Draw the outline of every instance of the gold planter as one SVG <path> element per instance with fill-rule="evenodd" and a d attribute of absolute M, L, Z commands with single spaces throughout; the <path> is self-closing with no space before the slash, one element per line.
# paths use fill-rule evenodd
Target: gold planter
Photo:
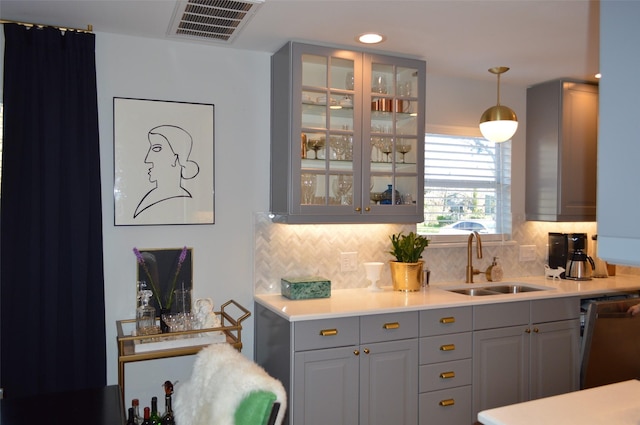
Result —
<path fill-rule="evenodd" d="M 423 270 L 424 264 L 423 260 L 415 263 L 406 263 L 394 261 L 390 261 L 390 266 L 392 281 L 394 290 L 408 292 L 421 290 L 423 284 L 424 276 Z"/>

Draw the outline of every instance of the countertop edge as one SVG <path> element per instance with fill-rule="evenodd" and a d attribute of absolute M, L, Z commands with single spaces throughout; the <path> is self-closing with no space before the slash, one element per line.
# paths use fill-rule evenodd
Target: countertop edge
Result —
<path fill-rule="evenodd" d="M 455 283 L 434 284 L 421 291 L 411 292 L 393 291 L 391 286 L 375 292 L 365 288 L 333 290 L 330 298 L 303 300 L 290 300 L 278 294 L 254 294 L 254 301 L 290 322 L 355 316 L 459 307 L 554 298 L 575 297 L 588 298 L 610 293 L 640 291 L 640 276 L 632 275 L 619 275 L 603 279 L 595 279 L 588 281 L 553 281 L 542 276 L 516 278 L 501 282 L 483 282 L 471 284 Z M 514 282 L 543 287 L 547 290 L 514 294 L 483 296 L 474 297 L 448 292 L 450 289 L 478 287 L 505 284 Z"/>

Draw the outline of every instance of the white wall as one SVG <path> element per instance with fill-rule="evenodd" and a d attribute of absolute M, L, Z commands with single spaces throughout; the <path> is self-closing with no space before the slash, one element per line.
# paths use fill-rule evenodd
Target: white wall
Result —
<path fill-rule="evenodd" d="M 252 310 L 253 278 L 252 249 L 253 245 L 252 212 L 268 210 L 269 177 L 269 113 L 270 59 L 269 54 L 239 51 L 222 47 L 130 37 L 99 33 L 96 46 L 102 181 L 108 381 L 112 384 L 117 382 L 116 320 L 135 317 L 136 261 L 131 248 L 173 248 L 185 245 L 193 248 L 194 256 L 193 262 L 194 298 L 212 297 L 217 306 L 231 298 Z M 207 103 L 215 104 L 215 225 L 149 226 L 114 226 L 113 177 L 113 97 L 128 97 L 146 99 Z M 244 322 L 245 330 L 243 334 L 244 353 L 251 358 L 253 352 L 253 318 Z M 163 365 L 154 377 L 161 385 L 172 366 Z M 127 375 L 128 384 L 135 381 Z"/>

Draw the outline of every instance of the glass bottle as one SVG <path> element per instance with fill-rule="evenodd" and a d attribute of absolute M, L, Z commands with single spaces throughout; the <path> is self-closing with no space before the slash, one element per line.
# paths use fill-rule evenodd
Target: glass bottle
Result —
<path fill-rule="evenodd" d="M 149 304 L 150 299 L 153 293 L 149 290 L 141 290 L 139 293 L 139 297 L 141 301 L 141 305 L 136 309 L 136 331 L 137 335 L 147 335 L 156 333 L 155 319 L 156 315 L 155 308 Z"/>
<path fill-rule="evenodd" d="M 157 397 L 153 396 L 155 397 L 152 397 L 151 405 L 150 420 L 151 425 L 160 425 L 161 423 L 161 419 L 158 412 L 157 405 Z"/>
<path fill-rule="evenodd" d="M 166 394 L 165 397 L 165 412 L 163 416 L 161 421 L 161 425 L 175 425 L 175 421 L 172 409 L 172 405 L 171 394 Z"/>
<path fill-rule="evenodd" d="M 134 409 L 135 408 L 132 407 L 128 408 L 128 415 L 126 425 L 138 425 L 135 419 Z"/>
<path fill-rule="evenodd" d="M 150 409 L 149 407 L 145 407 L 144 410 L 144 417 L 143 421 L 141 425 L 151 425 L 150 416 Z"/>
<path fill-rule="evenodd" d="M 387 190 L 384 191 L 382 195 L 382 199 L 379 204 L 386 205 L 390 205 L 394 203 L 394 201 L 393 197 L 395 194 L 395 204 L 399 204 L 401 203 L 401 199 L 399 191 L 393 189 L 393 185 L 389 184 Z"/>
<path fill-rule="evenodd" d="M 132 402 L 132 407 L 134 410 L 134 419 L 136 424 L 139 425 L 141 424 L 143 419 L 140 415 L 139 408 L 139 399 L 133 399 Z"/>

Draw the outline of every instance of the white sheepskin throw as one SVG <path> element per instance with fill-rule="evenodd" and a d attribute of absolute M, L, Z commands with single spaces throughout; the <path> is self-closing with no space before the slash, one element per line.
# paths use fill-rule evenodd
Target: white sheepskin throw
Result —
<path fill-rule="evenodd" d="M 210 345 L 201 350 L 196 357 L 191 378 L 187 383 L 176 385 L 175 394 L 174 412 L 177 425 L 234 425 L 234 415 L 237 408 L 244 397 L 253 391 L 261 390 L 270 391 L 276 395 L 277 401 L 281 404 L 276 423 L 281 425 L 286 409 L 286 393 L 281 382 L 267 374 L 260 366 L 246 358 L 229 344 L 224 343 Z"/>

